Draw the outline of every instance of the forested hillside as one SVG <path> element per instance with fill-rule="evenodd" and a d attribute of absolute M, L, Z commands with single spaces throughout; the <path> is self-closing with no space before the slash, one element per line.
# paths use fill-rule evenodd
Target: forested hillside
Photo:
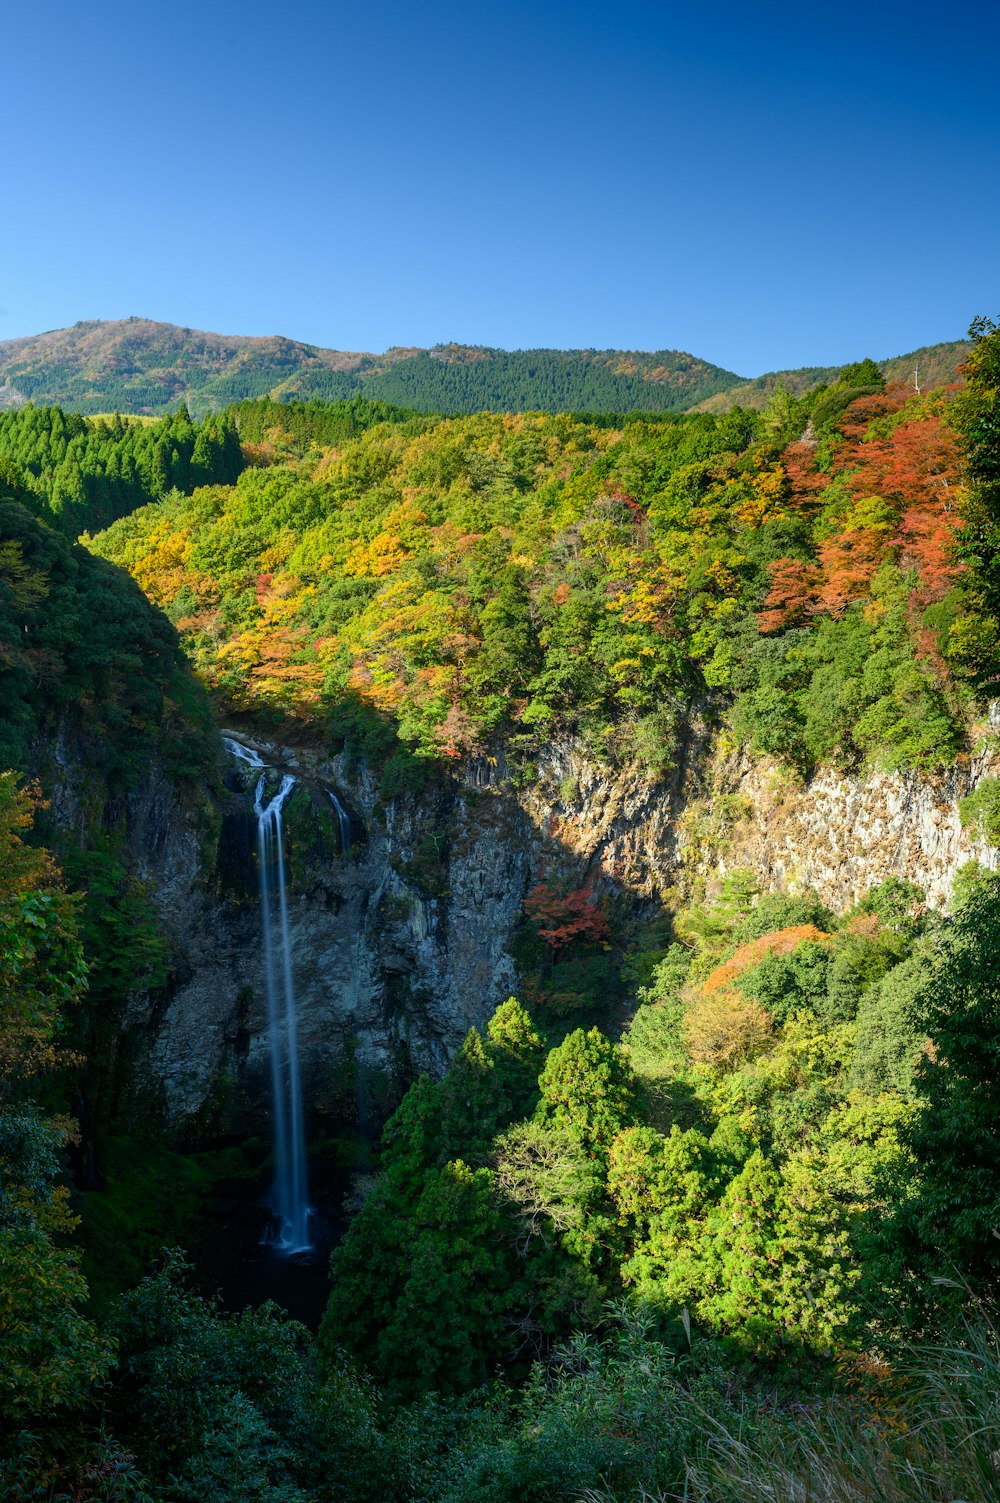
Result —
<path fill-rule="evenodd" d="M 766 887 L 754 870 L 709 868 L 658 897 L 565 882 L 560 868 L 501 867 L 516 891 L 518 996 L 482 1018 L 439 1078 L 401 1076 L 378 1144 L 364 1134 L 372 1083 L 350 1059 L 316 1088 L 345 1102 L 357 1141 L 316 1144 L 316 1158 L 350 1167 L 329 1302 L 316 1337 L 273 1304 L 226 1314 L 171 1242 L 185 1215 L 231 1216 L 242 1173 L 268 1174 L 266 1130 L 237 1141 L 219 1089 L 172 1137 L 155 1122 L 161 1100 L 148 1081 L 118 1132 L 119 1178 L 86 1160 L 140 993 L 162 1013 L 169 956 L 142 873 L 127 866 L 128 795 L 145 777 L 154 801 L 189 800 L 178 861 L 248 932 L 275 891 L 289 974 L 305 960 L 288 939 L 286 888 L 313 834 L 264 811 L 267 770 L 284 798 L 320 754 L 366 784 L 369 825 L 402 826 L 412 853 L 358 904 L 420 945 L 451 904 L 435 827 L 416 821 L 416 803 L 443 821 L 461 780 L 490 768 L 482 799 L 531 785 L 546 747 L 572 739 L 598 768 L 669 805 L 697 721 L 719 750 L 766 767 L 804 798 L 815 770 L 904 769 L 911 789 L 996 752 L 987 712 L 1000 678 L 1000 328 L 977 320 L 963 379 L 918 392 L 863 359 L 820 389 L 721 414 L 434 416 L 379 402 L 243 400 L 218 419 L 94 422 L 31 406 L 0 419 L 0 694 L 0 1042 L 0 1494 L 20 1503 L 591 1503 L 995 1502 L 1000 1494 L 997 1297 L 1000 876 L 970 861 L 940 911 L 898 874 L 829 906 L 795 875 Z M 215 710 L 297 749 L 269 766 L 235 741 L 254 802 L 211 803 L 220 762 Z M 347 821 L 314 860 L 359 872 L 356 821 L 317 775 L 304 796 Z M 1000 836 L 1000 779 L 982 775 L 958 809 L 995 852 Z M 52 818 L 27 771 L 63 789 L 72 763 L 85 781 L 67 824 Z M 388 1006 L 417 1005 L 399 982 L 415 951 L 398 948 Z M 561 837 L 511 820 L 509 838 L 552 851 Z M 245 996 L 229 1058 L 252 1047 Z M 64 532 L 111 515 L 112 524 L 74 544 Z M 98 1299 L 81 1270 L 80 1209 Z M 181 1066 L 197 1064 L 194 1032 L 182 1036 Z M 230 868 L 209 862 L 229 840 Z"/>
<path fill-rule="evenodd" d="M 917 396 L 901 385 L 886 387 L 869 361 L 820 394 L 796 401 L 781 393 L 764 412 L 626 422 L 610 428 L 566 417 L 416 418 L 379 424 L 332 450 L 282 432 L 277 408 L 267 454 L 232 487 L 208 487 L 133 512 L 91 543 L 96 552 L 128 568 L 177 625 L 203 678 L 231 705 L 304 718 L 338 736 L 361 737 L 381 721 L 417 757 L 454 759 L 483 750 L 497 734 L 527 754 L 561 727 L 580 730 L 599 756 L 661 772 L 674 761 L 692 701 L 716 694 L 740 743 L 806 768 L 824 760 L 868 758 L 888 767 L 941 765 L 962 750 L 972 705 L 968 680 L 986 628 L 965 584 L 955 542 L 962 478 L 954 395 L 948 388 Z"/>
<path fill-rule="evenodd" d="M 320 1336 L 321 1359 L 335 1367 L 343 1348 L 360 1358 L 388 1393 L 403 1399 L 480 1387 L 497 1366 L 524 1376 L 537 1353 L 599 1324 L 608 1299 L 626 1297 L 667 1340 L 683 1341 L 681 1312 L 734 1365 L 751 1356 L 777 1374 L 790 1362 L 802 1372 L 888 1335 L 886 1303 L 922 1319 L 937 1276 L 958 1265 L 981 1286 L 993 1264 L 988 1218 L 997 1204 L 994 1178 L 987 1203 L 977 1203 L 974 1168 L 943 1146 L 966 1110 L 986 1129 L 986 1117 L 927 1041 L 963 1052 L 963 1071 L 983 1047 L 992 1004 L 981 991 L 959 1018 L 952 1011 L 968 987 L 994 989 L 985 952 L 999 915 L 997 880 L 980 874 L 957 894 L 954 924 L 927 910 L 913 884 L 890 879 L 836 919 L 810 893 L 761 895 L 750 872 L 738 872 L 724 883 L 716 902 L 677 913 L 674 942 L 656 965 L 631 1025 L 616 1045 L 595 1029 L 557 1027 L 546 1045 L 541 1027 L 512 999 L 498 1010 L 482 1038 L 473 1030 L 443 1082 L 418 1081 L 384 1131 L 379 1179 L 334 1257 L 334 1290 Z M 937 1223 L 948 1199 L 962 1214 Z"/>
<path fill-rule="evenodd" d="M 90 322 L 32 337 L 0 342 L 0 407 L 54 403 L 76 413 L 164 414 L 184 401 L 195 416 L 253 399 L 337 401 L 359 396 L 419 411 L 458 414 L 531 411 L 592 413 L 726 410 L 735 405 L 762 407 L 781 384 L 795 396 L 838 379 L 838 367 L 779 372 L 750 381 L 691 354 L 668 349 L 654 352 L 537 349 L 510 351 L 451 343 L 424 350 L 397 347 L 379 355 L 327 350 L 280 337 L 223 336 L 135 318 L 104 323 Z M 912 383 L 915 364 L 920 366 L 924 390 L 950 381 L 967 345 L 956 343 L 933 346 L 882 362 L 883 377 Z"/>
<path fill-rule="evenodd" d="M 318 349 L 288 339 L 217 335 L 137 318 L 115 321 L 78 323 L 71 328 L 0 343 L 0 405 L 55 402 L 82 413 L 120 412 L 158 415 L 186 400 L 194 412 L 220 408 L 231 402 L 282 392 L 290 382 L 290 395 L 300 395 L 297 383 L 320 382 L 319 397 L 331 394 L 324 382 L 342 375 L 346 384 L 332 394 L 348 395 L 355 391 L 358 372 L 371 366 L 374 357 Z M 374 369 L 381 369 L 412 352 L 399 349 L 380 359 Z"/>
<path fill-rule="evenodd" d="M 99 529 L 143 502 L 157 500 L 173 489 L 185 493 L 205 484 L 234 482 L 245 464 L 236 428 L 231 419 L 210 417 L 195 425 L 184 406 L 158 422 L 122 418 L 119 414 L 95 419 L 64 412 L 58 407 L 28 407 L 0 413 L 0 477 L 8 492 L 59 526 L 71 539 L 88 529 Z"/>
<path fill-rule="evenodd" d="M 780 387 L 793 396 L 801 396 L 821 386 L 835 382 L 840 374 L 839 367 L 807 367 L 768 373 L 747 382 L 737 384 L 696 404 L 696 411 L 725 412 L 735 405 L 755 409 L 764 408 Z M 962 340 L 928 346 L 878 363 L 884 381 L 901 383 L 915 390 L 926 391 L 949 383 L 955 378 L 956 370 L 969 352 L 970 345 Z"/>
<path fill-rule="evenodd" d="M 683 352 L 571 351 L 547 350 L 508 351 L 450 345 L 415 353 L 382 373 L 363 378 L 361 388 L 368 397 L 400 403 L 420 411 L 455 413 L 538 410 L 548 412 L 579 411 L 587 412 L 680 411 L 727 387 L 737 379 L 732 373 Z"/>
<path fill-rule="evenodd" d="M 122 1014 L 130 997 L 163 979 L 166 948 L 147 895 L 125 852 L 130 795 L 150 776 L 207 810 L 205 791 L 215 778 L 214 727 L 207 697 L 190 672 L 173 628 L 126 575 L 71 542 L 53 526 L 42 496 L 9 483 L 5 466 L 0 473 L 0 846 L 0 1494 L 12 1499 L 61 1495 L 66 1478 L 83 1489 L 103 1465 L 88 1436 L 69 1416 L 82 1414 L 98 1394 L 114 1347 L 87 1310 L 88 1286 L 80 1270 L 79 1220 L 69 1190 L 69 1163 L 76 1167 L 76 1185 L 86 1182 L 95 1129 L 113 1089 Z M 58 819 L 43 791 L 62 800 L 64 818 Z M 58 840 L 58 861 L 41 843 Z"/>
<path fill-rule="evenodd" d="M 738 376 L 677 350 L 653 353 L 540 350 L 511 352 L 452 344 L 424 350 L 397 348 L 380 355 L 325 350 L 288 339 L 217 335 L 136 319 L 108 323 L 86 323 L 34 337 L 0 343 L 0 405 L 54 402 L 84 413 L 106 412 L 161 413 L 184 400 L 198 414 L 252 398 L 337 400 L 359 395 L 424 411 L 469 412 L 484 410 L 680 410 L 737 382 Z"/>
<path fill-rule="evenodd" d="M 17 489 L 9 486 L 0 470 L 0 690 L 4 711 L 0 721 L 0 765 L 23 772 L 31 770 L 61 726 L 68 726 L 86 749 L 95 784 L 111 781 L 123 791 L 152 756 L 174 762 L 179 775 L 203 776 L 213 757 L 204 742 L 211 725 L 206 697 L 191 675 L 171 623 L 151 607 L 134 582 L 28 512 Z"/>

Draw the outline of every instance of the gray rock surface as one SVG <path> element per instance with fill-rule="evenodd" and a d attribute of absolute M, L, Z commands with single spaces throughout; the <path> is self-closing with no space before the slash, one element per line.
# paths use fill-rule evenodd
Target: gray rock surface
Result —
<path fill-rule="evenodd" d="M 972 841 L 960 825 L 957 801 L 1000 766 L 990 737 L 978 753 L 942 776 L 824 771 L 807 782 L 734 752 L 695 722 L 679 771 L 670 782 L 650 784 L 634 769 L 602 770 L 575 739 L 550 745 L 529 784 L 516 786 L 499 757 L 470 762 L 449 785 L 381 804 L 375 780 L 338 758 L 242 736 L 269 763 L 294 772 L 300 781 L 288 804 L 289 910 L 304 1084 L 312 1113 L 330 1110 L 348 1060 L 355 1079 L 390 1079 L 413 1069 L 440 1073 L 471 1025 L 481 1026 L 518 983 L 510 943 L 532 884 L 561 875 L 599 895 L 627 896 L 650 917 L 699 885 L 709 890 L 734 868 L 751 867 L 765 888 L 814 886 L 834 910 L 853 904 L 869 886 L 895 873 L 921 884 L 933 905 L 945 904 L 957 866 L 973 857 L 995 869 L 999 851 Z M 174 1125 L 192 1121 L 223 1095 L 236 1128 L 259 1128 L 267 1113 L 268 1061 L 260 922 L 255 881 L 253 789 L 256 773 L 222 752 L 221 834 L 216 842 L 205 834 L 205 809 L 186 804 L 154 770 L 124 801 L 123 819 L 134 868 L 146 883 L 171 946 L 172 978 L 166 994 L 134 998 L 125 1023 L 139 1041 L 137 1080 Z M 52 748 L 51 796 L 57 820 L 78 829 L 87 818 L 87 781 L 68 741 Z M 341 851 L 326 788 L 349 809 L 356 838 L 347 854 Z"/>

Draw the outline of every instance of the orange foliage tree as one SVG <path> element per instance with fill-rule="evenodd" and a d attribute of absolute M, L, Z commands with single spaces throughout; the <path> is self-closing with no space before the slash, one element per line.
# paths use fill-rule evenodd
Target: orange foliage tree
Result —
<path fill-rule="evenodd" d="M 729 959 L 718 966 L 705 978 L 700 988 L 701 997 L 707 997 L 732 987 L 741 975 L 767 958 L 791 953 L 802 943 L 828 943 L 831 936 L 810 923 L 788 927 L 762 936 L 739 947 Z"/>
<path fill-rule="evenodd" d="M 859 517 L 859 525 L 849 526 L 822 543 L 818 550 L 823 579 L 817 598 L 817 610 L 832 616 L 840 616 L 851 602 L 867 595 L 875 575 L 893 548 L 894 521 L 876 506 L 867 510 L 872 519 L 866 523 Z"/>
<path fill-rule="evenodd" d="M 553 952 L 558 952 L 577 942 L 588 943 L 606 942 L 609 934 L 608 921 L 589 892 L 582 887 L 563 894 L 542 881 L 535 886 L 524 900 L 524 909 L 540 936 Z"/>
<path fill-rule="evenodd" d="M 888 435 L 872 437 L 858 444 L 852 457 L 855 467 L 848 481 L 855 494 L 883 496 L 894 503 L 901 516 L 892 542 L 900 548 L 900 567 L 916 569 L 921 581 L 919 605 L 924 606 L 942 598 L 957 580 L 960 571 L 954 550 L 960 521 L 958 510 L 959 490 L 957 484 L 960 462 L 958 437 L 939 416 L 921 416 L 899 423 Z"/>
<path fill-rule="evenodd" d="M 760 937 L 739 947 L 729 959 L 715 968 L 696 990 L 685 1015 L 683 1029 L 688 1053 L 693 1062 L 727 1070 L 753 1057 L 764 1049 L 772 1032 L 772 1016 L 758 1003 L 736 990 L 735 984 L 741 975 L 768 957 L 790 953 L 803 943 L 827 943 L 831 937 L 810 923 L 789 927 Z"/>
<path fill-rule="evenodd" d="M 818 565 L 783 557 L 768 565 L 771 582 L 762 611 L 757 614 L 758 629 L 763 633 L 775 632 L 800 623 L 815 611 L 818 588 L 822 577 L 822 570 Z"/>

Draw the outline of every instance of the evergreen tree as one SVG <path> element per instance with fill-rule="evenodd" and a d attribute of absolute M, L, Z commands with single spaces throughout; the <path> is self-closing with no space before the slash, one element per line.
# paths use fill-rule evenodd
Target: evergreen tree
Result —
<path fill-rule="evenodd" d="M 761 1353 L 800 1349 L 820 1353 L 831 1351 L 852 1317 L 851 1291 L 858 1278 L 833 1199 L 824 1186 L 820 1158 L 815 1152 L 790 1160 L 781 1171 L 757 1149 L 728 1187 L 708 1221 L 705 1248 L 693 1248 L 690 1255 L 699 1266 L 703 1292 L 696 1300 L 695 1313 L 711 1328 L 726 1334 L 747 1350 Z"/>
<path fill-rule="evenodd" d="M 918 1182 L 899 1206 L 891 1237 L 916 1271 L 960 1275 L 980 1287 L 994 1283 L 1000 1270 L 1000 1022 L 1000 878 L 993 876 L 973 890 L 957 911 L 934 964 L 926 971 L 924 988 L 909 1006 L 918 1013 L 933 1046 L 920 1062 L 915 1081 L 921 1110 L 903 1136 L 918 1165 Z"/>
<path fill-rule="evenodd" d="M 1000 654 L 997 647 L 996 621 L 1000 618 L 1000 324 L 988 318 L 977 318 L 969 328 L 974 346 L 964 368 L 968 388 L 958 404 L 958 418 L 965 442 L 969 491 L 964 506 L 964 524 L 958 545 L 969 572 L 980 612 L 955 623 L 954 630 L 963 655 L 980 686 L 992 688 L 1000 674 Z"/>
<path fill-rule="evenodd" d="M 588 1032 L 578 1028 L 549 1054 L 539 1080 L 541 1096 L 536 1115 L 539 1123 L 567 1130 L 595 1154 L 605 1159 L 615 1136 L 634 1121 L 636 1106 L 636 1080 L 622 1048 L 608 1041 L 595 1027 Z"/>

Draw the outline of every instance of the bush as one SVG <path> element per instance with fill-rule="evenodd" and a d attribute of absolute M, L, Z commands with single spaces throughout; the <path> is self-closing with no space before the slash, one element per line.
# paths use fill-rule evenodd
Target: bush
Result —
<path fill-rule="evenodd" d="M 1000 844 L 1000 779 L 989 776 L 983 778 L 972 792 L 959 800 L 958 807 L 962 828 L 968 831 L 973 839 L 995 845 Z"/>

